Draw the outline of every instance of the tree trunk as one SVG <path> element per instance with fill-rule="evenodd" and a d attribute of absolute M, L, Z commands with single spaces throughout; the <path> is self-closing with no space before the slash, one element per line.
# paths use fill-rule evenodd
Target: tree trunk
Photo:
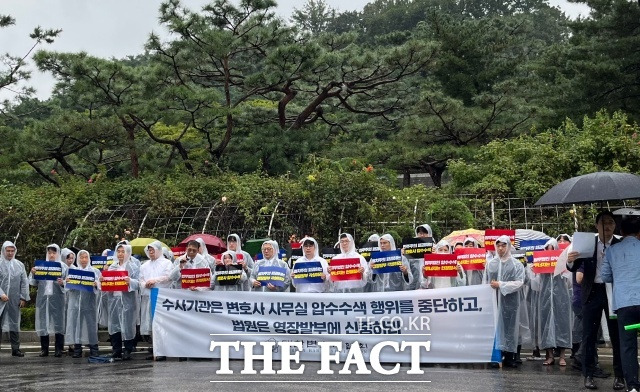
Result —
<path fill-rule="evenodd" d="M 139 178 L 139 165 L 138 156 L 135 145 L 135 132 L 136 124 L 134 123 L 127 122 L 124 118 L 120 118 L 123 126 L 127 134 L 127 142 L 129 150 L 131 165 L 132 174 L 133 178 Z"/>
<path fill-rule="evenodd" d="M 405 169 L 403 173 L 403 188 L 412 186 L 411 185 L 411 182 L 410 171 L 407 169 Z"/>

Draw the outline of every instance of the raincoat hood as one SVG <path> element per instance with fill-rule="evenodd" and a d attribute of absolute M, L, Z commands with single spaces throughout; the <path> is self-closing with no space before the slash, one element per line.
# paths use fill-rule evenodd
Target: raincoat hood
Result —
<path fill-rule="evenodd" d="M 233 233 L 227 236 L 227 244 L 231 238 L 235 239 L 235 241 L 237 245 L 236 250 L 235 252 L 237 253 L 242 252 L 242 250 L 240 238 L 238 234 Z"/>
<path fill-rule="evenodd" d="M 209 256 L 205 241 L 201 238 L 199 237 L 194 240 L 196 241 L 200 244 L 199 253 L 206 261 L 209 257 Z"/>
<path fill-rule="evenodd" d="M 51 244 L 46 247 L 47 253 L 49 248 L 53 248 L 56 249 L 56 253 L 57 252 L 55 261 L 62 263 L 61 252 L 60 247 L 56 244 Z"/>
<path fill-rule="evenodd" d="M 76 269 L 87 270 L 92 268 L 90 253 L 88 251 L 84 250 L 80 250 L 77 255 L 77 261 L 76 259 L 77 266 L 75 267 Z M 89 260 L 87 266 L 83 268 L 80 262 L 80 255 L 83 254 L 87 254 Z"/>
<path fill-rule="evenodd" d="M 116 247 L 116 248 L 114 252 L 114 264 L 118 264 L 119 263 L 119 259 L 117 257 L 117 251 L 119 248 L 123 248 L 125 252 L 123 263 L 130 261 L 132 253 L 132 249 L 130 245 L 121 244 Z"/>
<path fill-rule="evenodd" d="M 544 245 L 545 250 L 550 244 L 554 250 L 558 250 L 559 248 L 559 247 L 558 243 L 556 239 L 549 239 Z"/>
<path fill-rule="evenodd" d="M 471 237 L 467 237 L 464 239 L 463 246 L 467 247 L 466 246 L 466 244 L 470 242 L 473 243 L 474 246 L 472 247 L 476 248 L 480 248 L 481 246 L 481 245 L 475 238 Z"/>
<path fill-rule="evenodd" d="M 512 257 L 513 246 L 511 244 L 510 237 L 505 235 L 502 235 L 496 239 L 495 243 L 503 243 L 508 245 L 507 250 L 504 256 L 502 257 L 498 256 L 497 251 L 496 252 L 496 257 L 500 258 L 503 261 L 507 260 Z"/>
<path fill-rule="evenodd" d="M 9 241 L 5 241 L 2 246 L 1 255 L 2 260 L 6 261 L 10 261 L 10 259 L 7 259 L 5 252 L 6 248 L 9 247 L 14 247 L 16 251 L 15 250 L 14 257 L 11 259 L 15 259 L 15 255 L 17 254 L 17 248 L 13 242 Z"/>
<path fill-rule="evenodd" d="M 421 228 L 425 229 L 427 232 L 429 237 L 433 237 L 433 232 L 429 224 L 424 224 L 415 228 L 415 232 L 416 238 L 418 235 L 418 229 Z"/>
<path fill-rule="evenodd" d="M 390 242 L 390 250 L 396 250 L 396 247 L 394 237 L 389 234 L 385 234 L 381 236 L 378 241 L 378 247 L 380 247 L 380 240 L 384 239 L 385 240 L 389 242 Z"/>
<path fill-rule="evenodd" d="M 341 252 L 341 254 L 347 254 L 354 253 L 356 252 L 356 248 L 354 240 L 351 234 L 348 233 L 344 233 L 339 236 L 338 241 L 338 245 Z M 340 240 L 342 236 L 346 236 L 346 238 L 350 241 L 349 246 L 349 248 L 346 252 L 342 250 L 342 246 L 340 244 Z"/>
<path fill-rule="evenodd" d="M 224 259 L 225 255 L 230 255 L 232 259 L 232 264 L 237 264 L 237 258 L 236 253 L 237 252 L 228 250 L 228 251 L 223 252 L 221 255 L 221 260 L 224 265 L 226 265 L 226 263 Z"/>
<path fill-rule="evenodd" d="M 310 261 L 316 259 L 320 258 L 319 253 L 318 243 L 317 242 L 314 238 L 310 237 L 306 237 L 299 241 L 301 242 L 303 249 L 304 247 L 304 243 L 305 241 L 309 241 L 313 242 L 314 246 L 314 254 L 312 258 L 310 259 L 306 258 L 304 254 L 304 249 L 303 252 L 303 257 L 297 260 L 305 259 Z"/>
<path fill-rule="evenodd" d="M 156 240 L 148 244 L 144 249 L 146 255 L 149 260 L 151 260 L 151 258 L 149 254 L 149 250 L 150 248 L 154 248 L 155 250 L 155 254 L 156 258 L 152 260 L 154 260 L 154 261 L 158 259 L 163 257 L 163 253 L 162 250 L 163 246 L 160 242 Z"/>
<path fill-rule="evenodd" d="M 69 249 L 67 248 L 63 248 L 61 251 L 61 260 L 66 264 L 67 257 L 71 254 L 74 254 L 74 256 L 76 256 L 75 253 Z M 74 257 L 74 263 L 73 261 L 72 265 L 76 264 L 76 261 Z"/>
<path fill-rule="evenodd" d="M 264 261 L 265 259 L 265 262 L 270 262 L 274 261 L 279 260 L 279 247 L 277 241 L 273 240 L 268 240 L 263 243 L 261 247 L 261 251 L 262 251 L 262 247 L 264 247 L 264 245 L 268 244 L 272 246 L 274 250 L 274 254 L 272 258 L 268 259 L 264 256 L 264 252 L 262 252 L 263 258 Z"/>
<path fill-rule="evenodd" d="M 449 248 L 448 249 L 448 251 L 443 253 L 446 253 L 452 253 L 452 248 L 448 241 L 444 240 L 439 241 L 434 247 L 434 253 L 442 253 L 445 247 Z"/>
<path fill-rule="evenodd" d="M 378 242 L 380 238 L 381 237 L 377 234 L 373 234 L 368 238 L 368 242 Z"/>

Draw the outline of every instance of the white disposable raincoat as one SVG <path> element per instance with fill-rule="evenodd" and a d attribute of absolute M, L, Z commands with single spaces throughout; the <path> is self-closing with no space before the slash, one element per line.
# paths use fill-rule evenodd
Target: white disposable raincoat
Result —
<path fill-rule="evenodd" d="M 332 260 L 355 258 L 359 259 L 361 265 L 364 269 L 361 280 L 353 281 L 336 281 L 332 282 L 332 286 L 333 292 L 345 293 L 350 292 L 363 292 L 364 288 L 368 282 L 371 282 L 371 274 L 369 266 L 364 257 L 357 253 L 355 243 L 351 234 L 346 233 L 344 234 L 349 241 L 349 247 L 347 251 L 343 251 L 341 246 L 339 244 L 341 254 L 335 256 Z"/>
<path fill-rule="evenodd" d="M 372 281 L 372 292 L 381 292 L 400 291 L 407 290 L 409 286 L 414 280 L 414 276 L 411 270 L 409 262 L 406 257 L 402 256 L 402 263 L 407 269 L 407 273 L 406 277 L 402 271 L 382 274 L 374 274 L 372 269 L 371 279 Z M 396 250 L 395 239 L 389 234 L 383 234 L 378 241 L 378 245 L 380 248 L 380 240 L 383 239 L 390 242 L 391 250 Z"/>
<path fill-rule="evenodd" d="M 425 278 L 423 273 L 420 274 L 421 280 L 420 287 L 424 289 L 444 288 L 465 286 L 467 283 L 467 276 L 464 270 L 455 277 L 427 277 Z M 453 253 L 453 248 L 447 241 L 443 239 L 434 246 L 433 253 L 440 254 L 449 254 Z"/>
<path fill-rule="evenodd" d="M 499 281 L 499 287 L 496 291 L 498 306 L 498 322 L 497 326 L 498 348 L 503 351 L 515 353 L 520 342 L 520 311 L 524 304 L 521 304 L 521 298 L 520 293 L 525 277 L 524 267 L 521 263 L 511 256 L 511 251 L 510 240 L 508 236 L 501 236 L 495 242 L 509 244 L 505 257 L 496 256 L 487 262 L 484 277 L 484 281 L 487 285 L 493 281 Z"/>
<path fill-rule="evenodd" d="M 247 252 L 242 249 L 240 238 L 238 234 L 232 233 L 226 238 L 229 243 L 229 238 L 233 237 L 236 241 L 236 257 L 238 254 L 242 254 L 242 258 L 245 265 L 245 272 L 248 278 L 250 276 L 253 269 L 255 263 L 251 255 Z M 243 291 L 251 291 L 250 281 L 247 277 L 247 279 L 244 283 Z"/>
<path fill-rule="evenodd" d="M 72 274 L 74 269 L 90 272 L 94 273 L 96 284 L 92 292 L 81 290 L 67 290 L 68 305 L 67 306 L 66 325 L 65 344 L 71 344 L 94 345 L 98 344 L 97 301 L 99 290 L 99 285 L 100 271 L 92 266 L 89 258 L 89 262 L 85 268 L 82 268 L 79 259 L 78 266 L 69 269 L 68 274 Z M 78 258 L 83 254 L 90 256 L 89 252 L 85 250 L 78 251 Z"/>
<path fill-rule="evenodd" d="M 122 340 L 131 340 L 135 338 L 136 334 L 136 322 L 139 316 L 138 301 L 137 296 L 139 284 L 138 281 L 139 273 L 139 269 L 135 263 L 131 260 L 131 245 L 118 245 L 114 254 L 115 260 L 109 267 L 108 271 L 127 271 L 130 279 L 128 291 L 118 292 L 108 292 L 109 308 L 108 330 L 110 335 L 122 332 Z M 124 259 L 121 264 L 117 257 L 117 251 L 120 247 L 124 247 L 125 253 Z"/>
<path fill-rule="evenodd" d="M 47 336 L 51 334 L 65 334 L 65 297 L 64 288 L 57 281 L 47 280 L 35 280 L 32 273 L 29 277 L 29 284 L 37 287 L 35 325 L 38 336 Z M 55 244 L 51 244 L 46 248 L 56 248 L 56 254 L 54 262 L 59 263 L 62 267 L 62 279 L 66 279 L 67 268 L 66 264 L 61 260 L 61 254 L 59 246 Z"/>
<path fill-rule="evenodd" d="M 276 241 L 268 240 L 263 243 L 263 245 L 268 244 L 272 245 L 274 252 L 273 258 L 269 259 L 264 258 L 256 262 L 250 276 L 250 283 L 253 291 L 271 291 L 266 287 L 268 286 L 252 287 L 257 278 L 260 268 L 273 266 L 280 267 L 285 269 L 284 287 L 277 287 L 275 291 L 283 292 L 287 290 L 290 284 L 291 279 L 290 274 L 290 269 L 287 263 L 279 259 L 279 247 Z"/>
<path fill-rule="evenodd" d="M 484 273 L 482 270 L 471 270 L 466 273 L 467 279 L 467 285 L 478 285 L 483 283 L 483 279 Z M 482 248 L 481 244 L 473 237 L 466 237 L 463 243 L 463 247 L 467 247 L 471 243 L 473 248 Z"/>
<path fill-rule="evenodd" d="M 7 295 L 10 301 L 4 302 L 0 301 L 0 320 L 2 323 L 0 330 L 4 332 L 20 332 L 20 327 L 21 314 L 19 305 L 21 300 L 30 301 L 28 282 L 26 271 L 23 263 L 16 259 L 17 249 L 14 244 L 9 241 L 5 241 L 2 246 L 0 264 L 0 296 Z M 6 255 L 5 251 L 7 247 L 12 247 L 16 248 L 13 258 L 9 260 Z"/>
<path fill-rule="evenodd" d="M 154 288 L 167 288 L 171 286 L 171 282 L 169 276 L 173 267 L 171 262 L 163 256 L 162 249 L 162 244 L 158 241 L 153 241 L 145 247 L 145 253 L 149 259 L 145 263 L 141 265 L 138 279 L 141 294 L 140 307 L 140 335 L 151 335 L 152 326 L 151 323 L 150 300 L 150 288 L 145 287 L 148 282 L 152 282 Z M 155 249 L 155 259 L 152 260 L 149 253 L 150 248 Z"/>
<path fill-rule="evenodd" d="M 224 261 L 225 255 L 231 256 L 232 260 L 232 265 L 237 265 L 237 259 L 236 252 L 232 251 L 225 251 L 221 256 L 222 265 L 217 265 L 213 272 L 211 279 L 211 285 L 216 287 L 216 291 L 245 291 L 245 284 L 248 279 L 246 274 L 244 270 L 242 272 L 241 277 L 237 284 L 231 285 L 221 285 L 217 284 L 216 278 L 221 273 L 220 269 L 228 270 L 231 268 L 226 266 Z"/>
<path fill-rule="evenodd" d="M 172 288 L 182 289 L 181 278 L 181 269 L 201 269 L 208 268 L 211 272 L 209 262 L 204 259 L 202 255 L 198 253 L 193 259 L 189 258 L 186 253 L 179 257 L 173 264 L 173 266 L 169 276 L 169 278 L 172 283 Z"/>
<path fill-rule="evenodd" d="M 296 292 L 303 293 L 322 293 L 331 291 L 331 283 L 329 273 L 327 268 L 328 264 L 326 260 L 319 256 L 319 250 L 317 241 L 311 237 L 305 237 L 300 241 L 303 245 L 305 241 L 312 241 L 314 244 L 314 256 L 310 259 L 305 256 L 303 250 L 303 256 L 297 259 L 295 263 L 316 262 L 320 263 L 322 266 L 322 271 L 325 275 L 325 279 L 323 283 L 302 283 L 295 285 L 292 279 L 292 285 L 296 288 Z M 293 269 L 295 270 L 295 264 Z"/>

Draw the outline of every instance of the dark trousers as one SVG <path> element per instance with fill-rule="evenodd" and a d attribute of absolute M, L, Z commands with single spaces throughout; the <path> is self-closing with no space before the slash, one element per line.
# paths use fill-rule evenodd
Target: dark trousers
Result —
<path fill-rule="evenodd" d="M 618 319 L 619 341 L 621 360 L 624 376 L 628 389 L 636 388 L 640 388 L 640 384 L 638 380 L 638 375 L 639 367 L 637 357 L 638 347 L 637 342 L 638 334 L 638 330 L 633 330 L 625 331 L 624 326 L 640 323 L 640 306 L 630 306 L 618 309 L 617 313 Z"/>
<path fill-rule="evenodd" d="M 122 334 L 119 332 L 110 335 L 113 354 L 118 355 L 122 353 L 123 340 L 122 339 Z M 130 353 L 134 351 L 134 339 L 130 340 L 124 340 L 124 351 Z"/>
<path fill-rule="evenodd" d="M 605 285 L 594 283 L 587 301 L 583 306 L 583 338 L 582 345 L 584 345 L 583 376 L 592 376 L 596 365 L 595 360 L 596 348 L 598 337 L 598 331 L 603 312 L 606 318 L 612 345 L 614 373 L 616 377 L 623 377 L 620 355 L 620 344 L 618 326 L 618 321 L 609 319 L 609 310 Z"/>
<path fill-rule="evenodd" d="M 12 351 L 18 350 L 20 349 L 20 345 L 19 332 L 13 331 L 8 331 Z M 0 328 L 0 340 L 2 335 L 2 330 Z"/>
<path fill-rule="evenodd" d="M 55 343 L 54 343 L 56 352 L 57 351 L 63 351 L 64 349 L 64 334 L 57 334 L 56 332 L 55 337 Z M 41 350 L 48 352 L 49 350 L 50 339 L 49 335 L 45 335 L 47 336 L 41 336 L 40 339 L 41 346 Z"/>

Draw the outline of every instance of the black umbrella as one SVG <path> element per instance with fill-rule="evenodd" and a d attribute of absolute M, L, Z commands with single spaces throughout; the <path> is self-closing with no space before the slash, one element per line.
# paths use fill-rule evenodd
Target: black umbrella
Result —
<path fill-rule="evenodd" d="M 598 172 L 590 174 L 574 177 L 564 181 L 556 185 L 544 194 L 535 204 L 537 206 L 610 201 L 618 200 L 635 199 L 640 198 L 640 176 L 628 173 L 610 172 Z"/>

